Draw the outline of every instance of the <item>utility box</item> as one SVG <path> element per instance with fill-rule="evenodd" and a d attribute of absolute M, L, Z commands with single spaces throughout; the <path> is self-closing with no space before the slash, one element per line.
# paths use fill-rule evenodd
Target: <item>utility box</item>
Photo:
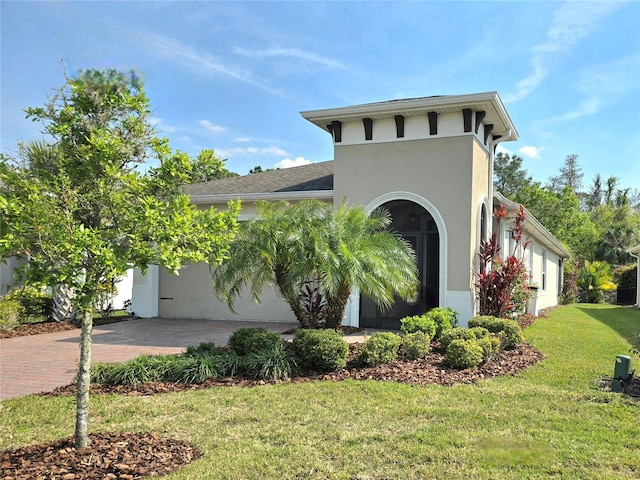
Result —
<path fill-rule="evenodd" d="M 617 355 L 616 358 L 614 371 L 614 375 L 612 383 L 612 391 L 617 392 L 622 392 L 622 391 L 629 380 L 631 373 L 631 359 L 629 356 L 621 355 Z"/>

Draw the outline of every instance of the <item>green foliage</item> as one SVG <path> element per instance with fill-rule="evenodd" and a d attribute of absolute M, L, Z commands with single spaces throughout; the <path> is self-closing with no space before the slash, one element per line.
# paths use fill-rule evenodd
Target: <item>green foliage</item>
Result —
<path fill-rule="evenodd" d="M 469 329 L 474 335 L 476 339 L 480 339 L 490 335 L 490 331 L 483 327 L 471 327 L 473 328 L 469 328 Z"/>
<path fill-rule="evenodd" d="M 18 326 L 20 322 L 20 317 L 24 316 L 24 308 L 19 301 L 10 299 L 5 296 L 5 297 L 0 298 L 0 331 L 8 331 L 12 330 Z"/>
<path fill-rule="evenodd" d="M 504 349 L 512 349 L 524 341 L 522 330 L 518 323 L 512 320 L 495 318 L 490 316 L 478 316 L 470 319 L 468 323 L 470 328 L 477 327 L 481 327 L 485 328 L 492 333 L 504 336 Z"/>
<path fill-rule="evenodd" d="M 637 278 L 637 263 L 630 265 L 622 265 L 618 266 L 614 269 L 613 276 L 613 281 L 617 286 L 619 288 L 633 288 L 636 286 Z"/>
<path fill-rule="evenodd" d="M 2 298 L 19 302 L 23 308 L 23 315 L 27 317 L 41 317 L 44 319 L 50 315 L 52 308 L 53 300 L 51 295 L 45 292 L 43 292 L 38 288 L 26 285 L 12 290 Z"/>
<path fill-rule="evenodd" d="M 390 307 L 396 294 L 408 298 L 414 294 L 417 274 L 413 250 L 403 239 L 389 231 L 391 220 L 387 212 L 375 211 L 370 216 L 362 206 L 347 207 L 343 202 L 336 210 L 331 204 L 309 200 L 294 204 L 257 202 L 258 217 L 242 224 L 226 261 L 213 272 L 214 287 L 219 296 L 232 308 L 236 299 L 248 285 L 251 297 L 258 302 L 265 286 L 275 286 L 303 327 L 313 327 L 300 290 L 311 282 L 318 283 L 323 305 L 323 317 L 326 328 L 337 328 L 341 323 L 348 300 L 353 288 L 359 288 L 362 293 L 383 307 Z"/>
<path fill-rule="evenodd" d="M 491 358 L 499 353 L 501 349 L 501 339 L 498 335 L 494 334 L 490 334 L 483 337 L 477 338 L 476 343 L 482 348 L 483 354 L 483 362 L 488 362 Z"/>
<path fill-rule="evenodd" d="M 169 373 L 170 381 L 188 384 L 201 383 L 212 377 L 218 377 L 220 370 L 220 355 L 198 355 L 196 356 L 181 356 L 176 361 L 171 363 Z"/>
<path fill-rule="evenodd" d="M 228 343 L 233 352 L 240 356 L 246 355 L 263 350 L 270 350 L 275 348 L 282 343 L 282 338 L 278 333 L 272 332 L 260 327 L 244 327 L 233 332 L 229 339 Z"/>
<path fill-rule="evenodd" d="M 580 299 L 587 303 L 602 303 L 604 298 L 604 291 L 616 290 L 616 286 L 612 281 L 612 275 L 609 263 L 597 261 L 592 262 L 586 261 L 583 267 L 580 269 L 577 280 L 577 285 L 580 289 L 581 295 Z"/>
<path fill-rule="evenodd" d="M 292 347 L 294 353 L 300 360 L 301 367 L 308 370 L 327 371 L 333 371 L 345 367 L 348 353 L 348 345 L 340 332 L 332 329 L 310 330 L 312 329 L 298 329 L 295 333 Z"/>
<path fill-rule="evenodd" d="M 418 315 L 405 317 L 401 319 L 401 331 L 405 334 L 413 333 L 419 331 L 423 332 L 428 335 L 432 340 L 435 336 L 437 327 L 434 319 L 425 314 L 423 315 Z"/>
<path fill-rule="evenodd" d="M 448 307 L 437 307 L 430 310 L 426 313 L 426 316 L 434 321 L 436 328 L 435 334 L 432 338 L 436 339 L 441 337 L 443 332 L 457 326 L 459 313 Z"/>
<path fill-rule="evenodd" d="M 516 194 L 531 183 L 532 179 L 522 167 L 523 159 L 516 155 L 511 155 L 500 152 L 495 155 L 494 164 L 494 184 L 502 194 L 508 198 L 513 199 Z"/>
<path fill-rule="evenodd" d="M 378 332 L 366 339 L 360 352 L 359 357 L 360 363 L 367 366 L 377 366 L 388 363 L 396 359 L 398 355 L 398 350 L 403 339 L 399 335 L 389 332 Z"/>
<path fill-rule="evenodd" d="M 223 354 L 223 350 L 216 346 L 214 342 L 203 342 L 196 346 L 188 346 L 184 352 L 184 356 L 198 356 L 215 355 L 219 355 Z"/>
<path fill-rule="evenodd" d="M 460 327 L 456 327 L 444 332 L 440 339 L 441 344 L 442 348 L 446 351 L 446 350 L 453 340 L 474 340 L 477 338 L 475 334 L 476 330 L 472 329 L 464 328 Z"/>
<path fill-rule="evenodd" d="M 296 358 L 288 354 L 283 343 L 274 346 L 249 353 L 246 358 L 245 363 L 246 374 L 256 379 L 268 380 L 273 381 L 289 378 L 294 370 L 297 366 L 297 362 Z"/>
<path fill-rule="evenodd" d="M 428 335 L 421 331 L 407 334 L 402 338 L 401 349 L 405 357 L 411 360 L 415 360 L 426 357 L 430 350 L 431 344 L 431 340 Z"/>
<path fill-rule="evenodd" d="M 447 346 L 445 358 L 448 364 L 454 368 L 459 369 L 466 369 L 475 367 L 482 363 L 484 354 L 483 349 L 476 340 L 471 340 L 455 339 Z"/>

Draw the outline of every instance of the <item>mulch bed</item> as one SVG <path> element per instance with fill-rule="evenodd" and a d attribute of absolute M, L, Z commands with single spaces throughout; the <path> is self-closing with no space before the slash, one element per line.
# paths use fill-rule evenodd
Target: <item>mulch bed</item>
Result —
<path fill-rule="evenodd" d="M 49 321 L 21 325 L 13 330 L 5 331 L 0 331 L 0 338 L 11 338 L 24 336 L 58 332 L 76 329 L 80 328 L 79 324 L 74 322 L 57 322 L 49 320 Z M 104 325 L 126 321 L 136 317 L 130 316 L 125 317 L 111 317 L 94 319 L 93 325 L 96 326 Z"/>
<path fill-rule="evenodd" d="M 91 447 L 77 450 L 74 446 L 73 437 L 46 444 L 35 445 L 21 448 L 8 452 L 0 453 L 0 475 L 2 480 L 51 479 L 67 480 L 94 479 L 136 479 L 144 477 L 165 475 L 193 461 L 201 456 L 198 450 L 185 442 L 161 437 L 151 433 L 99 433 L 90 435 Z"/>

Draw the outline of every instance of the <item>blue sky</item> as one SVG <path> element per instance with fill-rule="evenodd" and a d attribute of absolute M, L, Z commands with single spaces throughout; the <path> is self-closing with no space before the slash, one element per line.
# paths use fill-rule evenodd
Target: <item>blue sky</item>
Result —
<path fill-rule="evenodd" d="M 520 141 L 501 144 L 508 152 L 520 155 L 529 174 L 543 183 L 561 167 L 566 156 L 577 153 L 587 186 L 595 174 L 618 176 L 623 187 L 640 188 L 640 2 L 525 2 L 57 2 L 1 1 L 1 151 L 15 153 L 17 142 L 41 137 L 38 125 L 24 119 L 24 107 L 42 105 L 53 90 L 64 83 L 63 66 L 72 75 L 80 69 L 101 68 L 136 69 L 143 77 L 159 133 L 170 139 L 171 147 L 196 155 L 201 149 L 212 148 L 227 160 L 228 169 L 243 174 L 256 165 L 267 168 L 333 159 L 331 137 L 301 117 L 299 111 L 338 107 L 400 98 L 499 91 L 520 135 Z"/>

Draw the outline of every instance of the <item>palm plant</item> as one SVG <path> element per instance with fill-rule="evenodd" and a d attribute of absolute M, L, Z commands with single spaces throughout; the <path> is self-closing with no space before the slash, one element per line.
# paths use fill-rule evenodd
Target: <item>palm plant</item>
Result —
<path fill-rule="evenodd" d="M 590 262 L 586 261 L 578 276 L 577 283 L 585 297 L 586 303 L 601 303 L 604 299 L 604 291 L 614 290 L 616 286 L 612 281 L 612 275 L 610 266 L 607 262 L 599 261 Z"/>
<path fill-rule="evenodd" d="M 252 299 L 259 302 L 262 290 L 267 286 L 275 286 L 303 327 L 320 326 L 306 307 L 304 287 L 312 282 L 318 284 L 323 304 L 324 327 L 338 328 L 344 316 L 348 299 L 355 287 L 383 308 L 392 306 L 395 294 L 409 298 L 414 295 L 417 282 L 417 270 L 414 252 L 406 241 L 389 231 L 391 219 L 387 211 L 378 210 L 369 215 L 363 207 L 348 207 L 343 202 L 336 211 L 331 205 L 318 201 L 310 200 L 295 204 L 258 202 L 258 217 L 242 225 L 237 238 L 231 247 L 228 259 L 213 272 L 214 288 L 232 309 L 235 301 L 247 286 Z"/>

